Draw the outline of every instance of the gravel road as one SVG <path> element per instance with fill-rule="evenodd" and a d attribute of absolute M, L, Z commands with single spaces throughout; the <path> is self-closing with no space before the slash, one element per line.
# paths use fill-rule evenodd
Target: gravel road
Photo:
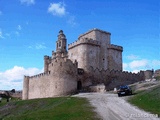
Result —
<path fill-rule="evenodd" d="M 95 111 L 99 114 L 102 119 L 103 120 L 160 120 L 160 118 L 157 118 L 157 115 L 148 113 L 128 103 L 125 99 L 127 97 L 118 97 L 117 94 L 105 93 L 81 93 L 73 96 L 80 97 L 84 97 L 88 99 L 90 101 L 91 105 L 95 107 Z"/>

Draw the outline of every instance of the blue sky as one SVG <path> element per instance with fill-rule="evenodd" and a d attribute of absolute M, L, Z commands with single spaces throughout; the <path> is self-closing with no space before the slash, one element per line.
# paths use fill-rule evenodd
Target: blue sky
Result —
<path fill-rule="evenodd" d="M 123 46 L 124 49 L 123 54 L 123 69 L 129 71 L 133 72 L 137 72 L 140 70 L 155 69 L 160 69 L 160 5 L 159 0 L 87 0 L 19 0 L 0 0 L 0 89 L 14 89 L 21 90 L 22 88 L 23 75 L 31 75 L 43 72 L 43 55 L 51 55 L 51 51 L 55 49 L 55 43 L 57 39 L 58 32 L 62 29 L 66 35 L 68 42 L 68 44 L 73 42 L 77 39 L 79 35 L 89 30 L 94 28 L 98 28 L 106 31 L 111 32 L 111 43 L 118 45 Z"/>

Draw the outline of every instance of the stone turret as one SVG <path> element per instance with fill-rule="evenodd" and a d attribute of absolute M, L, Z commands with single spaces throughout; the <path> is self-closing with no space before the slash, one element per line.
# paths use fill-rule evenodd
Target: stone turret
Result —
<path fill-rule="evenodd" d="M 44 56 L 44 73 L 48 73 L 49 60 L 49 56 Z"/>
<path fill-rule="evenodd" d="M 22 95 L 23 93 L 22 98 L 23 100 L 27 100 L 28 99 L 29 85 L 29 76 L 24 76 L 23 85 L 23 91 Z"/>
<path fill-rule="evenodd" d="M 149 79 L 153 79 L 152 78 L 154 74 L 154 70 L 148 70 L 144 71 L 145 80 Z"/>
<path fill-rule="evenodd" d="M 62 30 L 59 31 L 58 40 L 56 42 L 56 51 L 57 53 L 61 53 L 66 54 L 67 53 L 66 46 L 67 40 L 65 35 Z"/>

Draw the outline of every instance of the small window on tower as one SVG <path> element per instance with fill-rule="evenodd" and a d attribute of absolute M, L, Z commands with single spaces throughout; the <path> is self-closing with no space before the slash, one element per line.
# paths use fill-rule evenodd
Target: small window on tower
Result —
<path fill-rule="evenodd" d="M 57 49 L 58 47 L 58 42 L 57 44 Z"/>
<path fill-rule="evenodd" d="M 59 47 L 61 47 L 61 42 L 59 42 Z"/>

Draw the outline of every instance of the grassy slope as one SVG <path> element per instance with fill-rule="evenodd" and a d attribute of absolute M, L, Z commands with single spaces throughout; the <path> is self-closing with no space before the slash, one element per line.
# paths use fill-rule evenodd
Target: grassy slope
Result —
<path fill-rule="evenodd" d="M 152 113 L 157 114 L 160 116 L 160 86 L 156 86 L 158 87 L 154 87 L 154 88 L 139 92 L 139 93 L 129 99 L 129 102 L 139 107 L 140 108 L 145 109 L 143 110 L 148 111 Z"/>
<path fill-rule="evenodd" d="M 11 102 L 6 105 L 1 105 L 0 108 L 0 119 L 6 118 L 4 119 L 7 120 L 11 120 L 9 119 L 16 120 L 82 120 L 86 119 L 90 120 L 99 119 L 97 118 L 96 117 L 96 113 L 93 112 L 93 107 L 90 106 L 88 102 L 85 98 L 67 97 L 61 97 L 59 98 L 53 98 L 39 99 L 31 100 L 19 101 Z"/>

